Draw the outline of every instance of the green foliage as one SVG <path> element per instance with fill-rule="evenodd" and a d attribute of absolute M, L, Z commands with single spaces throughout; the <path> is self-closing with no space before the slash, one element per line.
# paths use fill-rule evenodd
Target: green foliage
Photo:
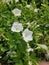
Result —
<path fill-rule="evenodd" d="M 28 22 L 32 23 L 30 22 L 35 21 L 29 28 L 32 32 L 33 30 L 33 41 L 29 42 L 29 44 L 34 50 L 34 51 L 29 53 L 31 54 L 29 56 L 31 57 L 29 59 L 32 60 L 32 64 L 34 65 L 38 65 L 39 62 L 43 60 L 47 61 L 45 60 L 49 61 L 49 59 L 46 58 L 45 55 L 47 52 L 45 50 L 41 49 L 34 49 L 37 48 L 37 44 L 43 44 L 47 45 L 47 46 L 49 50 L 49 4 L 48 0 L 42 0 L 44 1 L 40 0 L 37 2 L 36 0 L 34 1 L 35 0 L 30 0 L 29 2 L 26 0 L 19 0 L 18 4 L 17 2 L 16 4 L 14 0 L 8 3 L 2 3 L 4 2 L 0 1 L 0 61 L 1 65 L 12 65 L 10 64 L 15 65 L 28 65 L 28 57 L 26 50 L 27 48 L 27 43 L 23 40 L 21 32 L 19 33 L 13 32 L 11 31 L 11 27 L 13 23 L 13 22 L 18 21 L 23 24 L 24 29 L 27 28 L 27 22 Z M 20 17 L 15 17 L 12 12 L 12 10 L 15 8 L 19 8 L 22 12 Z M 36 8 L 39 8 L 39 11 L 38 12 L 34 12 L 35 7 Z M 32 6 L 29 8 L 26 7 L 26 6 L 28 3 Z M 39 25 L 39 27 L 36 26 Z M 40 4 L 41 2 L 41 6 Z M 39 6 L 41 7 L 38 7 Z"/>

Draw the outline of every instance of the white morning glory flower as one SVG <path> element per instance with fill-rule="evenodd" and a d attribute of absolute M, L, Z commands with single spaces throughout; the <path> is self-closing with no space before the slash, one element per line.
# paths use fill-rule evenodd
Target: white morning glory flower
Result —
<path fill-rule="evenodd" d="M 38 43 L 39 48 L 41 48 L 47 50 L 48 50 L 48 47 L 46 45 L 42 44 L 43 45 L 39 44 Z"/>
<path fill-rule="evenodd" d="M 2 2 L 7 3 L 11 1 L 12 0 L 2 0 Z"/>
<path fill-rule="evenodd" d="M 21 16 L 21 10 L 20 10 L 17 8 L 16 8 L 12 10 L 12 12 L 14 15 L 15 16 Z"/>
<path fill-rule="evenodd" d="M 23 36 L 24 41 L 28 42 L 33 40 L 33 37 L 32 36 L 33 32 L 28 29 L 25 29 L 22 34 Z"/>
<path fill-rule="evenodd" d="M 11 28 L 11 31 L 15 32 L 19 32 L 23 30 L 23 28 L 22 24 L 18 22 L 14 22 Z"/>
<path fill-rule="evenodd" d="M 19 0 L 15 0 L 15 2 L 19 2 Z"/>
<path fill-rule="evenodd" d="M 30 5 L 26 5 L 27 8 L 30 8 Z"/>

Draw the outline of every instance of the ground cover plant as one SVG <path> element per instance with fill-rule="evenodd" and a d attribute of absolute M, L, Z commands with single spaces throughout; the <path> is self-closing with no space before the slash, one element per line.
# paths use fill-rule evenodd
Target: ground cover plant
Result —
<path fill-rule="evenodd" d="M 38 62 L 45 61 L 49 61 L 49 0 L 0 0 L 0 65 L 37 65 L 40 63 Z"/>

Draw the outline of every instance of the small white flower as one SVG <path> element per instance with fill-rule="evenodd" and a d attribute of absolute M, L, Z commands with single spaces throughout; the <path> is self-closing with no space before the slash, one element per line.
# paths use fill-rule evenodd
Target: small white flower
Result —
<path fill-rule="evenodd" d="M 40 9 L 36 8 L 35 7 L 34 12 L 38 12 L 39 10 Z"/>
<path fill-rule="evenodd" d="M 21 10 L 20 10 L 17 8 L 16 8 L 12 10 L 12 12 L 14 15 L 15 16 L 21 16 Z"/>
<path fill-rule="evenodd" d="M 30 5 L 26 5 L 27 8 L 30 8 Z"/>
<path fill-rule="evenodd" d="M 23 28 L 22 24 L 18 22 L 14 22 L 11 28 L 11 31 L 15 32 L 19 32 L 23 30 Z"/>
<path fill-rule="evenodd" d="M 19 0 L 15 0 L 15 2 L 19 2 Z"/>
<path fill-rule="evenodd" d="M 28 42 L 33 40 L 33 37 L 32 36 L 33 32 L 28 29 L 25 29 L 22 34 L 23 36 L 24 41 Z"/>
<path fill-rule="evenodd" d="M 29 60 L 28 65 L 32 65 L 32 61 L 30 61 Z"/>
<path fill-rule="evenodd" d="M 43 45 L 39 44 L 38 45 L 39 47 L 43 49 L 48 50 L 48 47 L 46 45 L 42 44 Z"/>
<path fill-rule="evenodd" d="M 7 3 L 11 1 L 12 0 L 2 0 L 2 2 Z"/>

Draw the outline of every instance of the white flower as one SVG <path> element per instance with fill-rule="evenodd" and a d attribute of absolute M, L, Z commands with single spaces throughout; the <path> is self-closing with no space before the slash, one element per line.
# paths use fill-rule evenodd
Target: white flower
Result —
<path fill-rule="evenodd" d="M 19 0 L 15 0 L 15 2 L 19 2 Z"/>
<path fill-rule="evenodd" d="M 48 47 L 46 45 L 42 44 L 43 45 L 39 44 L 38 45 L 39 47 L 43 49 L 48 50 Z"/>
<path fill-rule="evenodd" d="M 34 12 L 38 12 L 39 10 L 39 8 L 35 8 L 34 11 Z"/>
<path fill-rule="evenodd" d="M 14 15 L 15 16 L 21 16 L 21 10 L 20 10 L 17 8 L 16 8 L 12 10 L 12 12 Z"/>
<path fill-rule="evenodd" d="M 30 8 L 30 5 L 26 5 L 27 8 Z"/>
<path fill-rule="evenodd" d="M 11 28 L 11 31 L 15 32 L 19 32 L 23 30 L 23 28 L 22 24 L 18 22 L 14 22 Z"/>
<path fill-rule="evenodd" d="M 28 65 L 32 65 L 32 61 L 30 61 L 29 60 Z"/>
<path fill-rule="evenodd" d="M 32 36 L 33 32 L 28 29 L 25 29 L 22 34 L 23 36 L 24 41 L 28 42 L 33 40 L 33 37 Z"/>
<path fill-rule="evenodd" d="M 2 0 L 2 2 L 7 3 L 11 1 L 12 0 Z"/>

